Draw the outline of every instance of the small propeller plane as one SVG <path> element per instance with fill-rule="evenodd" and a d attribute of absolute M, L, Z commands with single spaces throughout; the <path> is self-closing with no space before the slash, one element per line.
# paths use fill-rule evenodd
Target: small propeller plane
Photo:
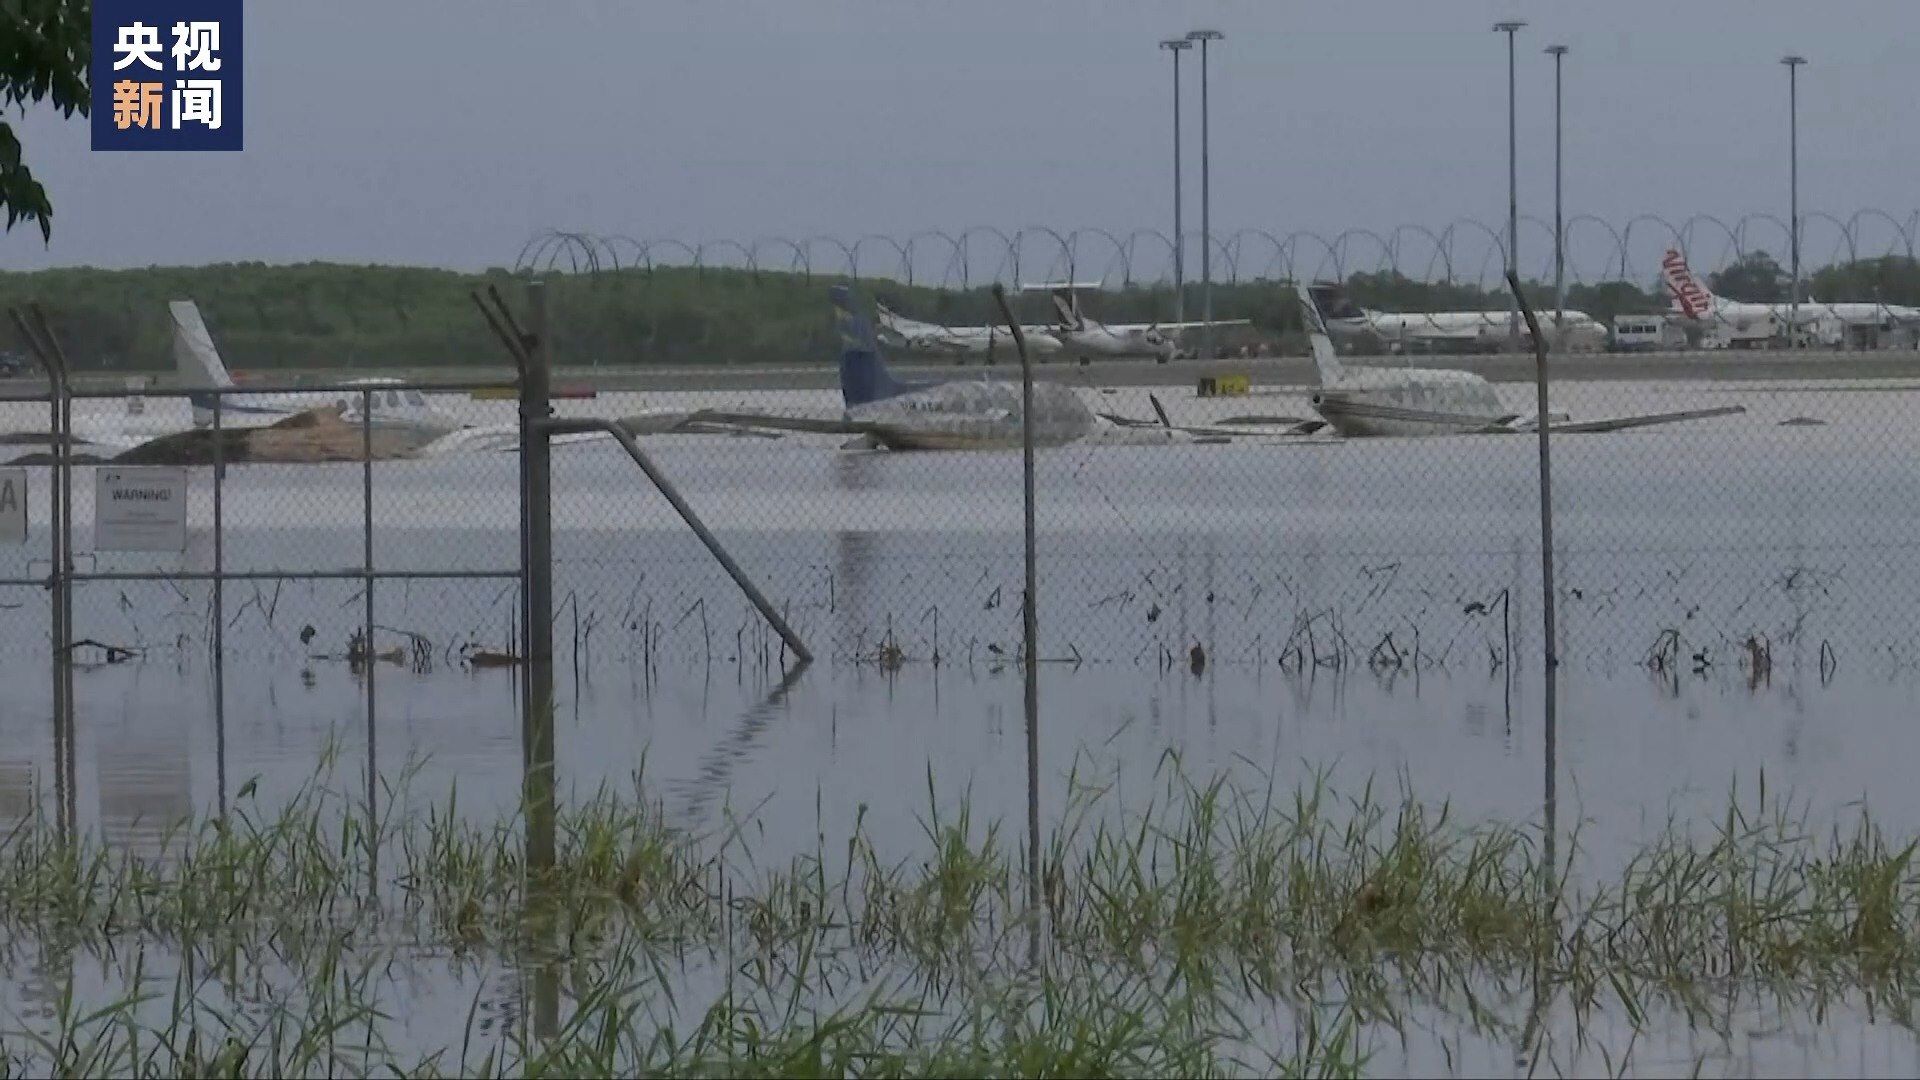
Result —
<path fill-rule="evenodd" d="M 1520 433 L 1537 430 L 1540 418 L 1533 414 L 1516 414 L 1503 405 L 1492 385 L 1478 374 L 1454 369 L 1385 368 L 1348 372 L 1335 353 L 1324 318 L 1308 285 L 1295 283 L 1294 288 L 1310 338 L 1318 386 L 1309 399 L 1312 407 L 1337 434 L 1347 437 Z M 1745 413 L 1742 405 L 1574 423 L 1564 414 L 1551 414 L 1545 419 L 1554 433 L 1597 433 Z"/>
<path fill-rule="evenodd" d="M 830 288 L 840 348 L 839 369 L 844 411 L 841 418 L 805 418 L 756 413 L 701 410 L 690 415 L 709 424 L 858 436 L 849 446 L 901 450 L 932 449 L 996 449 L 1022 446 L 1023 392 L 1018 382 L 982 378 L 911 382 L 898 379 L 887 368 L 870 322 L 854 310 L 851 290 L 843 284 Z M 1070 385 L 1037 381 L 1032 388 L 1032 423 L 1035 445 L 1052 447 L 1073 443 L 1128 445 L 1223 442 L 1253 433 L 1222 428 L 1174 426 L 1156 399 L 1157 422 L 1095 412 Z"/>

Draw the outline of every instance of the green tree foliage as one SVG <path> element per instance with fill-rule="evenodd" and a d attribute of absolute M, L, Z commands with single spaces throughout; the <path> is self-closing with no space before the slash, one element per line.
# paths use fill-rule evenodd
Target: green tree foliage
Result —
<path fill-rule="evenodd" d="M 90 112 L 91 0 L 0 0 L 0 100 L 10 109 L 48 100 L 69 119 L 75 112 L 86 118 Z M 0 118 L 0 203 L 6 208 L 6 232 L 21 220 L 38 223 L 45 244 L 51 238 L 52 202 L 25 162 L 22 146 L 10 123 Z"/>
<path fill-rule="evenodd" d="M 124 270 L 77 268 L 0 274 L 0 308 L 37 300 L 45 306 L 71 360 L 81 372 L 154 371 L 172 369 L 168 300 L 195 299 L 228 366 L 235 371 L 337 370 L 354 371 L 505 367 L 509 362 L 468 295 L 493 284 L 523 314 L 526 274 L 497 269 L 479 275 L 419 267 L 237 263 Z M 556 363 L 580 367 L 832 363 L 836 354 L 827 290 L 837 276 L 714 268 L 664 267 L 574 274 L 546 273 Z M 1278 281 L 1215 282 L 1215 317 L 1253 320 L 1249 328 L 1221 328 L 1217 338 L 1229 348 L 1257 340 L 1302 352 L 1299 314 L 1293 292 Z M 1423 282 L 1395 274 L 1354 273 L 1345 283 L 1355 302 L 1384 311 L 1508 310 L 1506 291 L 1462 282 Z M 909 317 L 966 326 L 993 322 L 997 313 L 989 288 L 942 289 L 881 279 L 860 282 L 862 300 L 879 299 Z M 1888 303 L 1920 303 L 1920 265 L 1900 257 L 1825 268 L 1811 277 L 1821 299 L 1872 299 L 1875 286 Z M 1174 301 L 1169 287 L 1136 285 L 1081 295 L 1087 315 L 1112 323 L 1170 319 Z M 1606 322 L 1618 313 L 1665 311 L 1665 295 L 1619 282 L 1569 286 L 1567 304 Z M 1054 321 L 1051 302 L 1045 295 L 1015 295 L 1017 313 L 1028 324 Z M 1553 308 L 1551 284 L 1528 283 L 1529 300 L 1544 314 Z M 1199 288 L 1190 283 L 1185 315 L 1198 316 Z"/>
<path fill-rule="evenodd" d="M 1732 300 L 1755 303 L 1785 302 L 1791 289 L 1791 275 L 1765 250 L 1757 250 L 1742 255 L 1728 266 L 1709 275 L 1708 284 L 1715 293 Z"/>
<path fill-rule="evenodd" d="M 1824 267 L 1814 272 L 1807 280 L 1808 296 L 1824 300 L 1878 300 L 1891 304 L 1915 304 L 1920 295 L 1920 260 L 1903 256 L 1888 255 Z"/>

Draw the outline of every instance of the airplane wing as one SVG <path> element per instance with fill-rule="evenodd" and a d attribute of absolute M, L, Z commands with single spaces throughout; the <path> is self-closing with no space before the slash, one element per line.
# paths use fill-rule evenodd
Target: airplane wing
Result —
<path fill-rule="evenodd" d="M 849 428 L 845 422 L 749 412 L 732 412 L 720 410 L 662 410 L 615 419 L 617 423 L 634 436 L 657 435 L 721 435 L 778 438 L 783 431 L 842 433 Z M 453 450 L 516 453 L 520 450 L 518 423 L 463 429 L 435 442 L 437 452 Z M 548 442 L 553 447 L 572 446 L 609 439 L 606 432 L 594 431 L 554 435 Z"/>
<path fill-rule="evenodd" d="M 1720 407 L 1577 422 L 1554 422 L 1554 417 L 1566 415 L 1557 412 L 1549 417 L 1548 431 L 1553 434 L 1611 433 L 1632 429 L 1731 415 L 1740 415 L 1747 411 L 1744 406 L 1731 405 Z M 1537 416 L 1511 416 L 1489 423 L 1478 429 L 1480 434 L 1530 434 L 1538 431 Z"/>
<path fill-rule="evenodd" d="M 1129 428 L 1162 428 L 1204 438 L 1244 438 L 1251 434 L 1290 435 L 1309 435 L 1324 432 L 1328 426 L 1327 421 L 1317 418 L 1246 416 L 1228 418 L 1213 425 L 1174 425 L 1157 395 L 1148 394 L 1149 401 L 1156 415 L 1155 419 L 1134 418 L 1114 413 L 1095 414 L 1117 426 Z"/>
<path fill-rule="evenodd" d="M 1721 407 L 1656 414 L 1647 414 L 1622 418 L 1549 425 L 1549 433 L 1605 433 L 1720 416 L 1744 414 L 1746 410 L 1744 406 L 1732 405 Z"/>
<path fill-rule="evenodd" d="M 1138 330 L 1157 329 L 1163 331 L 1173 331 L 1205 328 L 1208 324 L 1217 327 L 1251 325 L 1252 319 L 1218 319 L 1210 324 L 1204 321 L 1198 321 L 1122 324 L 1106 324 L 1108 328 L 1117 332 L 1128 332 Z"/>

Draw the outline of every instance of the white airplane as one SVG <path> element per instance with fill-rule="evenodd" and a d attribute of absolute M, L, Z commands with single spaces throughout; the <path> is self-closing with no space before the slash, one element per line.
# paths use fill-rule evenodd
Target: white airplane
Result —
<path fill-rule="evenodd" d="M 1310 337 L 1318 387 L 1309 398 L 1312 407 L 1336 433 L 1348 437 L 1521 433 L 1538 429 L 1538 414 L 1516 414 L 1503 405 L 1490 382 L 1474 373 L 1450 369 L 1380 368 L 1348 373 L 1337 357 L 1318 300 L 1307 285 L 1296 283 L 1294 287 Z M 1630 428 L 1746 412 L 1743 406 L 1736 406 L 1567 424 L 1567 415 L 1553 412 L 1546 418 L 1550 431 L 1570 433 L 1611 432 Z M 1296 433 L 1312 433 L 1304 427 Z"/>
<path fill-rule="evenodd" d="M 887 368 L 871 324 L 853 310 L 851 291 L 842 284 L 830 288 L 840 346 L 839 370 L 844 410 L 839 418 L 811 418 L 703 409 L 691 415 L 702 422 L 757 428 L 859 436 L 850 446 L 896 450 L 949 449 L 1004 449 L 1022 446 L 1022 388 L 1018 382 L 975 379 L 911 383 L 895 378 Z M 1112 445 L 1161 445 L 1177 442 L 1221 442 L 1250 432 L 1171 425 L 1162 411 L 1158 423 L 1093 412 L 1071 385 L 1037 381 L 1033 387 L 1032 429 L 1036 446 L 1086 443 Z"/>
<path fill-rule="evenodd" d="M 429 403 L 418 389 L 405 389 L 398 379 L 368 378 L 343 381 L 340 385 L 367 388 L 365 393 L 349 391 L 331 392 L 274 391 L 255 393 L 214 393 L 233 390 L 237 385 L 224 364 L 194 300 L 177 300 L 169 302 L 178 385 L 189 392 L 193 428 L 210 428 L 214 423 L 217 398 L 221 427 L 243 428 L 271 424 L 314 409 L 339 408 L 343 419 L 357 426 L 364 420 L 376 429 L 402 429 L 430 440 L 469 427 Z"/>
<path fill-rule="evenodd" d="M 1352 301 L 1338 283 L 1318 283 L 1309 288 L 1331 333 L 1348 339 L 1369 333 L 1381 339 L 1392 354 L 1407 352 L 1410 345 L 1437 345 L 1448 344 L 1496 348 L 1508 339 L 1509 311 L 1471 311 L 1392 313 L 1363 308 Z M 1552 315 L 1542 316 L 1543 328 L 1565 348 L 1576 352 L 1603 349 L 1609 337 L 1605 326 L 1586 313 L 1568 309 L 1555 330 Z M 1530 336 L 1523 321 L 1520 326 L 1520 339 L 1530 345 Z"/>
<path fill-rule="evenodd" d="M 875 307 L 882 330 L 909 352 L 932 355 L 1017 356 L 1011 333 L 1003 326 L 952 327 L 905 318 L 876 300 Z M 1049 327 L 1023 325 L 1022 330 L 1031 355 L 1050 355 L 1061 351 L 1062 344 Z"/>
<path fill-rule="evenodd" d="M 1150 357 L 1164 362 L 1174 356 L 1175 346 L 1171 333 L 1208 326 L 1205 321 L 1162 323 L 1105 324 L 1086 317 L 1078 304 L 1078 289 L 1100 289 L 1100 283 L 1032 283 L 1022 286 L 1022 291 L 1049 290 L 1056 311 L 1057 325 L 1052 328 L 1069 352 L 1082 356 L 1125 357 Z M 1214 320 L 1212 326 L 1248 325 L 1251 319 Z"/>
<path fill-rule="evenodd" d="M 115 414 L 94 408 L 76 412 L 73 422 L 77 450 L 124 451 L 162 437 L 214 426 L 215 399 L 220 397 L 220 426 L 235 429 L 267 425 L 311 409 L 338 407 L 347 422 L 361 424 L 363 402 L 372 406 L 368 415 L 375 430 L 401 429 L 414 433 L 423 444 L 467 427 L 431 406 L 418 390 L 404 389 L 391 379 L 360 379 L 341 384 L 368 388 L 367 393 L 256 393 L 218 394 L 211 392 L 236 387 L 222 361 L 195 302 L 180 299 L 169 303 L 176 384 L 187 393 L 192 416 L 184 424 L 177 414 L 148 412 L 144 394 L 130 390 L 123 413 Z"/>
<path fill-rule="evenodd" d="M 1771 337 L 1786 326 L 1793 311 L 1788 303 L 1741 302 L 1718 296 L 1694 276 L 1682 252 L 1669 247 L 1661 263 L 1663 280 L 1672 297 L 1672 307 L 1684 321 L 1699 324 L 1713 323 L 1731 330 L 1739 337 Z M 1871 302 L 1820 302 L 1810 297 L 1798 305 L 1798 319 L 1803 328 L 1823 324 L 1851 327 L 1875 326 L 1890 331 L 1901 325 L 1920 325 L 1920 308 Z"/>
<path fill-rule="evenodd" d="M 417 450 L 512 450 L 518 446 L 518 421 L 478 425 L 465 423 L 432 404 L 421 391 L 389 378 L 344 379 L 334 391 L 238 391 L 194 300 L 170 301 L 176 385 L 186 391 L 192 414 L 189 424 L 134 408 L 135 397 L 129 397 L 127 415 L 109 419 L 97 416 L 75 417 L 75 439 L 120 452 L 165 436 L 213 428 L 217 401 L 220 426 L 224 429 L 258 428 L 316 410 L 337 410 L 342 421 L 351 426 L 369 425 L 376 432 L 401 435 Z M 554 443 L 581 441 L 575 436 L 561 436 Z"/>

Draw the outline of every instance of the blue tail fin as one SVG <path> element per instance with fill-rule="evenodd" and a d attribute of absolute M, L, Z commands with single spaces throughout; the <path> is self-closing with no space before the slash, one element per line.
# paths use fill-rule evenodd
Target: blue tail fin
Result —
<path fill-rule="evenodd" d="M 846 285 L 833 285 L 829 292 L 834 306 L 840 353 L 840 380 L 845 405 L 850 408 L 895 396 L 911 388 L 896 381 L 885 367 L 871 323 L 853 309 L 851 291 Z"/>

